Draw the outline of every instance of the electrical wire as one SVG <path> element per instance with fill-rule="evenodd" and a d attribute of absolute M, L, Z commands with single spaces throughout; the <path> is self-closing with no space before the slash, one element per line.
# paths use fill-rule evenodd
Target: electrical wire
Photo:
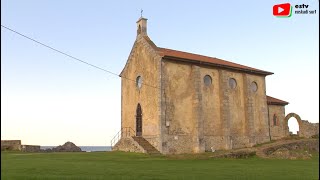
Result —
<path fill-rule="evenodd" d="M 100 67 L 92 64 L 80 59 L 66 53 L 50 46 L 43 43 L 39 41 L 25 35 L 14 30 L 3 25 L 0 26 L 23 37 L 34 42 L 52 50 L 59 53 L 64 55 L 77 61 L 87 65 L 103 71 L 112 75 L 114 75 L 133 82 L 136 83 L 136 80 L 131 79 L 123 76 L 121 76 L 113 72 Z M 159 87 L 150 85 L 142 82 L 141 84 L 146 86 L 158 89 L 160 89 Z"/>

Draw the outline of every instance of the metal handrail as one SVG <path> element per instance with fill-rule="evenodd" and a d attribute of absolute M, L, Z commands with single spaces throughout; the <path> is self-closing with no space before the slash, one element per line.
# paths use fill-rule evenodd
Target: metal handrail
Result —
<path fill-rule="evenodd" d="M 130 127 L 123 127 L 113 138 L 111 141 L 111 151 L 113 147 L 122 137 L 127 137 L 134 136 L 136 135 L 135 131 Z"/>

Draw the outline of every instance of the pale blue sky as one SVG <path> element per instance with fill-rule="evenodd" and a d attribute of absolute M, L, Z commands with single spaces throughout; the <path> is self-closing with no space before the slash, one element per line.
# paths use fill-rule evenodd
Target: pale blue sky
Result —
<path fill-rule="evenodd" d="M 77 1 L 7 0 L 1 0 L 1 24 L 83 60 L 119 74 L 124 66 L 136 37 L 136 22 L 140 16 L 140 11 L 142 7 L 144 17 L 148 18 L 148 34 L 157 46 L 190 52 L 219 58 L 276 73 L 266 78 L 268 95 L 290 102 L 286 109 L 286 113 L 295 112 L 310 122 L 319 122 L 319 12 L 317 0 L 299 1 L 190 1 L 123 1 Z M 120 129 L 120 78 L 75 61 L 6 30 L 1 27 L 1 139 L 21 139 L 23 144 L 56 145 L 71 141 L 78 145 L 110 145 L 110 140 Z M 286 2 L 293 4 L 309 4 L 309 10 L 317 10 L 317 14 L 299 15 L 293 14 L 291 18 L 277 18 L 272 15 L 272 5 Z"/>

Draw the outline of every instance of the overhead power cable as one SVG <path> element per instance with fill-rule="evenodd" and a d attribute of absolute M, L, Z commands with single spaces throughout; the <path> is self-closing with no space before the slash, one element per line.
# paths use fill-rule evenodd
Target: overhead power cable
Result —
<path fill-rule="evenodd" d="M 103 71 L 112 75 L 123 78 L 127 80 L 132 81 L 135 83 L 136 83 L 136 80 L 131 79 L 123 76 L 121 76 L 113 72 L 100 67 L 92 64 L 80 59 L 66 53 L 50 46 L 43 43 L 39 41 L 25 35 L 14 30 L 3 25 L 0 26 L 23 37 L 34 42 L 52 50 L 59 53 L 64 55 L 77 61 L 85 64 L 95 68 Z M 142 82 L 141 84 L 142 84 L 149 87 L 160 89 L 159 87 L 146 84 Z"/>

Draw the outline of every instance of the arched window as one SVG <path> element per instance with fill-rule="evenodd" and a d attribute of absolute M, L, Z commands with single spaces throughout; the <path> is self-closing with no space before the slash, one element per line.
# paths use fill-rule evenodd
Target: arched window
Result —
<path fill-rule="evenodd" d="M 137 34 L 140 34 L 141 32 L 141 26 L 139 25 L 137 30 Z"/>
<path fill-rule="evenodd" d="M 141 105 L 138 103 L 136 111 L 136 136 L 141 136 L 142 134 L 142 112 Z"/>
<path fill-rule="evenodd" d="M 277 118 L 276 114 L 274 114 L 273 119 L 273 125 L 276 126 L 278 125 Z"/>
<path fill-rule="evenodd" d="M 204 78 L 204 83 L 206 86 L 210 86 L 212 83 L 212 79 L 210 75 L 205 75 Z"/>
<path fill-rule="evenodd" d="M 142 85 L 142 77 L 140 76 L 139 75 L 136 79 L 136 85 L 138 89 L 140 89 Z"/>

